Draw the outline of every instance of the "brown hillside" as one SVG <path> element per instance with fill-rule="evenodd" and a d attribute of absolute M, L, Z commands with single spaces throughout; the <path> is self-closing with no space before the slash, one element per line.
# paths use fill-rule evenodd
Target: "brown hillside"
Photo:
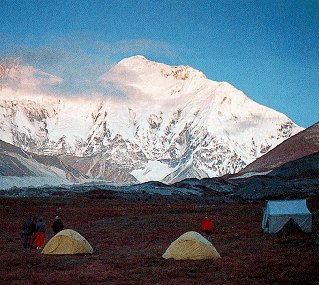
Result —
<path fill-rule="evenodd" d="M 290 138 L 285 141 L 267 153 L 250 164 L 238 173 L 238 175 L 249 172 L 262 172 L 270 170 L 280 166 L 286 163 L 314 153 L 319 151 L 319 123 L 317 123 L 310 127 Z"/>

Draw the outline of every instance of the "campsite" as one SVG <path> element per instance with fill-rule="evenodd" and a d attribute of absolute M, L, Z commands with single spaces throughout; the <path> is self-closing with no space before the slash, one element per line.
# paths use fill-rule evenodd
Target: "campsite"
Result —
<path fill-rule="evenodd" d="M 44 198 L 0 198 L 0 205 L 0 256 L 1 263 L 0 276 L 1 284 L 319 284 L 319 246 L 314 245 L 314 233 L 268 234 L 263 232 L 262 225 L 264 202 L 244 203 L 216 203 L 188 198 L 170 199 L 158 197 L 136 200 L 112 197 L 66 196 L 58 195 Z M 53 234 L 51 227 L 54 217 L 60 215 L 66 227 L 78 232 L 88 241 L 94 250 L 93 254 L 71 255 L 46 255 L 35 249 L 23 249 L 20 235 L 22 223 L 27 215 L 42 215 L 47 225 L 46 244 Z M 188 231 L 199 231 L 200 220 L 206 215 L 211 216 L 215 222 L 211 241 L 222 258 L 201 260 L 181 260 L 165 259 L 161 257 L 172 242 Z"/>
<path fill-rule="evenodd" d="M 192 1 L 111 0 L 99 1 L 77 0 L 55 1 L 0 0 L 1 22 L 0 43 L 0 285 L 258 285 L 319 285 L 319 19 L 319 0 L 237 1 L 214 0 Z"/>

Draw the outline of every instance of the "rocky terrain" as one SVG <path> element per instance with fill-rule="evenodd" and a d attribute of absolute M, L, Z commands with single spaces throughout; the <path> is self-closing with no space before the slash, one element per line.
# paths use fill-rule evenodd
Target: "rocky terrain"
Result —
<path fill-rule="evenodd" d="M 266 154 L 257 159 L 253 162 L 237 173 L 236 176 L 241 176 L 245 173 L 253 172 L 266 172 L 278 167 L 288 162 L 304 157 L 313 153 L 319 152 L 319 123 L 317 123 L 294 136 L 293 136 L 280 144 L 275 148 L 271 150 Z"/>
<path fill-rule="evenodd" d="M 246 175 L 223 178 L 202 178 L 204 179 L 191 178 L 171 184 L 167 184 L 159 182 L 146 182 L 141 184 L 129 185 L 117 185 L 113 183 L 107 183 L 103 181 L 80 184 L 72 184 L 67 181 L 62 181 L 57 167 L 47 164 L 46 165 L 38 163 L 36 170 L 43 169 L 41 175 L 48 175 L 46 176 L 38 177 L 39 182 L 49 182 L 44 186 L 32 187 L 28 185 L 17 187 L 13 187 L 0 191 L 0 196 L 13 197 L 45 197 L 57 195 L 68 196 L 81 195 L 97 197 L 107 197 L 110 195 L 116 197 L 125 197 L 135 201 L 146 199 L 151 199 L 157 196 L 178 199 L 192 199 L 204 201 L 219 202 L 260 201 L 267 199 L 300 198 L 306 198 L 315 193 L 319 186 L 319 152 L 293 161 L 288 162 L 266 174 L 260 175 Z M 15 155 L 9 159 L 5 157 L 2 159 L 1 166 L 2 171 L 15 171 L 15 175 L 19 175 L 17 171 L 21 171 L 21 176 L 35 169 L 29 167 L 31 162 L 36 163 L 38 162 L 32 158 L 23 158 L 21 165 L 18 164 L 19 160 L 12 161 L 13 158 L 18 160 L 19 156 Z M 15 179 L 15 184 L 20 176 L 2 176 L 9 178 L 1 180 L 2 186 L 6 183 L 10 186 L 10 179 Z M 74 173 L 81 177 L 74 170 L 64 168 L 65 173 Z M 36 181 L 32 180 L 28 182 L 36 185 Z M 57 185 L 52 187 L 53 181 L 57 181 Z M 10 167 L 13 162 L 14 167 Z"/>
<path fill-rule="evenodd" d="M 261 175 L 241 178 L 227 179 L 222 178 L 188 179 L 171 184 L 166 184 L 159 182 L 148 182 L 141 184 L 122 186 L 108 184 L 104 182 L 96 183 L 77 184 L 60 186 L 24 187 L 16 187 L 6 190 L 0 190 L 0 196 L 11 197 L 33 197 L 68 196 L 73 197 L 79 195 L 83 195 L 86 197 L 120 197 L 129 199 L 133 201 L 137 201 L 159 197 L 176 200 L 181 200 L 186 199 L 210 202 L 232 202 L 255 201 L 263 201 L 267 199 L 283 199 L 306 198 L 314 194 L 319 188 L 319 152 L 311 155 L 283 165 L 267 175 Z"/>
<path fill-rule="evenodd" d="M 64 163 L 57 156 L 41 155 L 24 151 L 20 148 L 12 145 L 0 140 L 0 189 L 9 189 L 12 187 L 30 187 L 28 186 L 39 187 L 49 185 L 53 186 L 66 185 L 74 183 L 78 183 L 88 181 L 88 177 L 82 174 L 71 166 Z"/>
<path fill-rule="evenodd" d="M 236 194 L 246 200 L 283 199 L 296 198 L 300 197 L 305 198 L 315 193 L 319 188 L 319 152 L 318 152 L 299 159 L 285 163 L 281 166 L 274 169 L 266 175 L 259 175 L 246 178 L 244 176 L 237 178 L 231 180 L 237 184 L 238 190 Z"/>

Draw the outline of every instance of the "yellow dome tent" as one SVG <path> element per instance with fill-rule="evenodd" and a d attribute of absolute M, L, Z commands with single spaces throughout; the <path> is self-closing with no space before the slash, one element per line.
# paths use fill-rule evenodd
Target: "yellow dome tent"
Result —
<path fill-rule="evenodd" d="M 51 238 L 43 249 L 41 253 L 44 254 L 93 254 L 93 248 L 84 237 L 77 232 L 70 229 L 66 229 L 59 232 L 53 237 Z"/>
<path fill-rule="evenodd" d="M 219 254 L 211 242 L 210 242 L 197 232 L 191 231 L 185 233 L 173 242 L 171 244 L 163 255 L 162 257 L 166 259 L 185 260 L 189 259 L 194 260 L 207 259 L 216 258 L 220 258 Z"/>

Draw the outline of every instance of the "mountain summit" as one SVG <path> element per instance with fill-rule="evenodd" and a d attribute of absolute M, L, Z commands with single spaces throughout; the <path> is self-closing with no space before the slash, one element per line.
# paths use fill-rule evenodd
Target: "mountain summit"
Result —
<path fill-rule="evenodd" d="M 134 56 L 122 60 L 108 72 L 100 77 L 102 82 L 116 84 L 117 87 L 128 93 L 127 95 L 133 95 L 140 97 L 145 96 L 149 99 L 163 100 L 166 99 L 171 100 L 195 91 L 202 86 L 207 79 L 203 73 L 188 66 L 169 66 L 164 64 L 151 61 L 142 56 Z"/>
<path fill-rule="evenodd" d="M 203 73 L 187 66 L 170 66 L 148 60 L 141 56 L 135 56 L 121 61 L 98 79 L 99 83 L 117 90 L 121 96 L 117 98 L 109 96 L 66 97 L 50 96 L 44 94 L 30 95 L 22 89 L 14 90 L 4 87 L 0 92 L 0 138 L 25 150 L 42 154 L 59 155 L 65 164 L 70 164 L 88 177 L 110 181 L 133 183 L 155 180 L 171 183 L 188 177 L 198 178 L 219 176 L 230 173 L 235 173 L 288 138 L 302 130 L 284 115 L 251 100 L 245 94 L 226 82 L 218 82 L 207 79 Z"/>

